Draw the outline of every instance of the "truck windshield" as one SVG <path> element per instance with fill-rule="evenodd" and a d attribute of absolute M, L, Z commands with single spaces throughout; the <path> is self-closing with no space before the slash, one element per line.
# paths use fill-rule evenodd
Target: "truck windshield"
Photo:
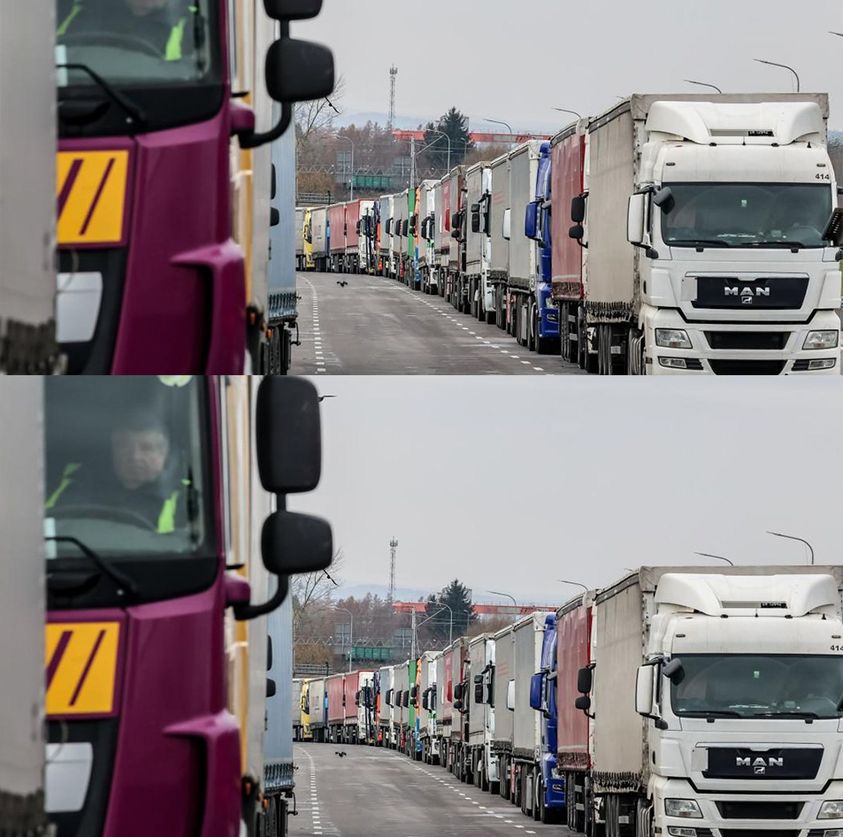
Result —
<path fill-rule="evenodd" d="M 111 378 L 46 378 L 46 466 L 45 533 L 47 541 L 48 565 L 55 574 L 65 567 L 96 569 L 90 561 L 84 562 L 86 548 L 131 578 L 141 592 L 158 598 L 170 592 L 164 562 L 214 558 L 213 530 L 209 508 L 206 414 L 202 397 L 206 386 L 201 379 L 120 377 Z M 174 583 L 182 593 L 185 580 L 190 588 L 195 580 L 183 578 Z"/>
<path fill-rule="evenodd" d="M 684 673 L 683 681 L 671 689 L 673 711 L 679 717 L 704 717 L 710 714 L 717 717 L 810 718 L 840 718 L 843 699 L 843 657 L 825 656 L 747 655 L 727 654 L 723 655 L 690 655 L 681 657 Z"/>
<path fill-rule="evenodd" d="M 61 136 L 73 136 L 126 134 L 131 129 L 155 130 L 200 121 L 216 113 L 222 101 L 221 50 L 217 9 L 209 0 L 57 0 L 56 60 Z M 143 116 L 132 125 L 126 121 L 126 113 L 116 106 L 108 88 L 118 91 Z"/>
<path fill-rule="evenodd" d="M 827 245 L 822 236 L 832 211 L 832 198 L 830 186 L 826 184 L 722 183 L 670 183 L 675 203 L 669 212 L 662 212 L 662 234 L 666 244 L 679 247 L 708 246 L 740 248 L 782 247 L 819 248 Z"/>

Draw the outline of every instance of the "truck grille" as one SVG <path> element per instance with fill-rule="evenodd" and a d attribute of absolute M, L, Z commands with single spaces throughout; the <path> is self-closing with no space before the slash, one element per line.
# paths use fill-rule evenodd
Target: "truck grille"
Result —
<path fill-rule="evenodd" d="M 786 801 L 773 802 L 735 801 L 717 801 L 716 805 L 722 818 L 727 819 L 739 819 L 792 820 L 798 818 L 804 806 L 804 802 Z"/>
<path fill-rule="evenodd" d="M 776 748 L 762 751 L 736 747 L 713 747 L 708 750 L 708 768 L 702 772 L 706 779 L 730 779 L 751 780 L 757 782 L 772 781 L 784 779 L 793 780 L 815 779 L 822 761 L 823 751 L 821 747 Z"/>
<path fill-rule="evenodd" d="M 801 308 L 807 292 L 809 281 L 807 277 L 760 277 L 753 279 L 740 277 L 700 276 L 697 280 L 697 299 L 692 302 L 692 306 L 697 309 L 787 310 Z"/>
<path fill-rule="evenodd" d="M 704 333 L 710 347 L 715 350 L 781 350 L 785 348 L 789 336 L 788 332 L 759 332 L 755 331 L 745 332 L 711 331 Z"/>
<path fill-rule="evenodd" d="M 769 360 L 745 360 L 713 359 L 709 361 L 714 375 L 780 375 L 784 369 L 787 361 Z"/>
<path fill-rule="evenodd" d="M 799 837 L 801 831 L 798 829 L 793 830 L 789 829 L 783 830 L 775 829 L 719 829 L 721 837 Z"/>

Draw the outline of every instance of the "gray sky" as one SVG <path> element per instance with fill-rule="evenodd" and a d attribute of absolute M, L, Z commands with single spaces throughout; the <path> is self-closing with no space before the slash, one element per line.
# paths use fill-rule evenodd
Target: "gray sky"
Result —
<path fill-rule="evenodd" d="M 437 590 L 456 576 L 475 591 L 475 600 L 494 601 L 484 590 L 506 591 L 526 603 L 559 604 L 577 590 L 555 582 L 562 577 L 600 587 L 623 575 L 624 568 L 645 564 L 692 563 L 694 550 L 723 554 L 740 563 L 803 563 L 807 553 L 802 545 L 767 536 L 764 530 L 777 529 L 811 539 L 819 563 L 840 563 L 841 547 L 840 433 L 843 426 L 843 389 L 836 380 L 677 379 L 668 381 L 531 378 L 321 377 L 315 380 L 320 392 L 339 396 L 323 402 L 323 482 L 314 494 L 292 499 L 291 507 L 327 516 L 334 528 L 335 545 L 345 551 L 344 584 L 387 584 L 390 537 L 399 538 L 397 581 L 400 587 Z"/>
<path fill-rule="evenodd" d="M 472 127 L 483 128 L 479 120 L 490 117 L 506 120 L 515 127 L 562 127 L 564 117 L 551 111 L 553 105 L 596 114 L 631 92 L 694 91 L 682 79 L 696 79 L 719 85 L 725 92 L 792 91 L 792 76 L 784 70 L 753 64 L 754 56 L 793 65 L 802 76 L 802 90 L 832 94 L 832 127 L 843 127 L 843 113 L 837 114 L 835 104 L 843 110 L 843 39 L 826 34 L 828 30 L 843 31 L 843 8 L 838 0 L 804 0 L 797 7 L 782 0 L 711 0 L 695 4 L 664 0 L 563 2 L 559 0 L 430 0 L 412 5 L 403 0 L 327 0 L 318 19 L 294 25 L 296 35 L 323 41 L 334 49 L 338 72 L 346 77 L 345 111 L 385 113 L 388 109 L 388 70 L 392 62 L 398 66 L 398 115 L 437 116 L 453 104 L 472 117 Z"/>

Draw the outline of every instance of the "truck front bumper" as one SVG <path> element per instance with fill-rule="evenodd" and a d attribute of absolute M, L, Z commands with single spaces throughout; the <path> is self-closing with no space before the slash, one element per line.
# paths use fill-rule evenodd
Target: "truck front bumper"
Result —
<path fill-rule="evenodd" d="M 820 331 L 840 331 L 840 319 L 835 311 L 817 311 L 808 323 L 709 323 L 687 322 L 676 310 L 641 307 L 640 324 L 645 335 L 647 374 L 756 374 L 840 374 L 840 340 L 835 348 L 807 351 L 803 347 L 810 332 Z M 685 332 L 692 345 L 690 349 L 663 348 L 656 345 L 656 329 L 667 329 Z"/>
<path fill-rule="evenodd" d="M 700 795 L 685 780 L 655 778 L 653 786 L 654 820 L 654 833 L 667 837 L 738 837 L 745 832 L 784 837 L 841 837 L 843 833 L 843 820 L 817 819 L 823 801 L 843 799 L 843 781 L 831 781 L 823 793 L 746 793 L 710 792 Z M 668 817 L 665 813 L 665 799 L 695 800 L 703 817 Z M 752 816 L 752 810 L 756 806 L 759 815 Z"/>

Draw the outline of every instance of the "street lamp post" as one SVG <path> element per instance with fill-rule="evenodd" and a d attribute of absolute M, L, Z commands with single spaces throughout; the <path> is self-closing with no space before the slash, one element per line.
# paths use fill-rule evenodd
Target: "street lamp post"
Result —
<path fill-rule="evenodd" d="M 788 65 L 763 59 L 753 59 L 755 62 L 788 70 L 792 73 L 796 81 L 796 91 L 797 93 L 801 92 L 801 83 L 800 78 L 796 70 L 792 67 Z"/>
<path fill-rule="evenodd" d="M 578 119 L 582 118 L 581 114 L 573 110 L 564 108 L 554 107 L 553 110 L 558 112 L 570 114 L 576 116 Z"/>
<path fill-rule="evenodd" d="M 442 131 L 431 129 L 430 132 L 445 137 L 448 144 L 447 159 L 447 171 L 450 172 L 451 170 L 451 140 L 450 136 L 446 133 Z M 431 145 L 435 144 L 435 142 L 430 144 Z"/>
<path fill-rule="evenodd" d="M 585 593 L 588 593 L 589 589 L 587 586 L 579 582 L 564 580 L 561 579 L 556 582 L 576 586 L 582 588 Z"/>
<path fill-rule="evenodd" d="M 351 163 L 350 186 L 349 200 L 353 202 L 354 190 L 354 142 L 350 137 L 342 135 L 336 134 L 334 138 L 341 140 L 349 141 L 351 145 Z"/>
<path fill-rule="evenodd" d="M 731 566 L 734 566 L 734 562 L 727 558 L 723 556 L 702 552 L 696 552 L 693 554 L 703 557 L 711 558 L 721 560 L 727 563 Z"/>
<path fill-rule="evenodd" d="M 810 564 L 814 566 L 815 560 L 815 556 L 813 546 L 806 540 L 799 537 L 777 532 L 769 531 L 767 533 L 777 537 L 797 541 L 806 545 L 810 552 Z"/>
<path fill-rule="evenodd" d="M 348 614 L 350 618 L 349 639 L 348 671 L 351 672 L 352 668 L 353 644 L 353 613 L 345 607 L 334 606 L 334 609 L 343 611 Z"/>
<path fill-rule="evenodd" d="M 709 88 L 715 90 L 718 94 L 722 94 L 722 89 L 715 85 L 708 83 L 693 80 L 685 79 L 685 83 L 704 87 Z"/>
<path fill-rule="evenodd" d="M 516 621 L 518 616 L 518 607 L 516 599 L 510 594 L 502 592 L 488 590 L 487 592 L 494 595 L 503 597 L 508 598 L 513 602 L 513 605 L 516 610 L 513 621 Z"/>
<path fill-rule="evenodd" d="M 485 121 L 495 124 L 501 125 L 507 128 L 508 131 L 511 136 L 511 143 L 515 145 L 515 138 L 513 130 L 509 124 L 505 121 L 488 118 L 487 117 Z"/>

